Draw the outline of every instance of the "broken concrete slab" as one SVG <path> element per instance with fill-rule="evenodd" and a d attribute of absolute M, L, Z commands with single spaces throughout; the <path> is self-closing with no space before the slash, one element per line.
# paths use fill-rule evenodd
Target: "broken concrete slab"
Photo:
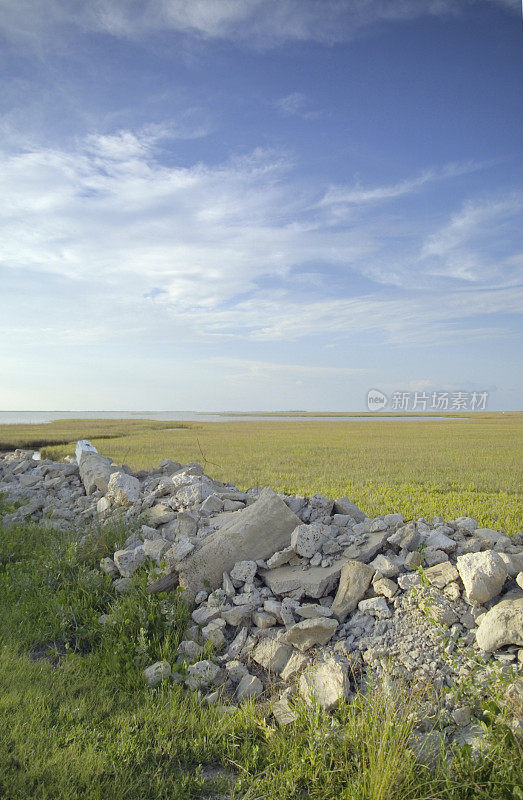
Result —
<path fill-rule="evenodd" d="M 360 544 L 352 544 L 343 551 L 343 555 L 346 559 L 350 559 L 360 561 L 364 563 L 370 562 L 382 548 L 387 540 L 388 536 L 387 530 L 381 531 L 365 533 L 365 540 Z"/>
<path fill-rule="evenodd" d="M 286 633 L 283 638 L 285 642 L 292 645 L 301 652 L 305 652 L 315 645 L 325 645 L 332 637 L 338 626 L 338 620 L 330 618 L 320 617 L 313 619 L 306 619 L 292 626 Z"/>
<path fill-rule="evenodd" d="M 259 642 L 252 654 L 252 659 L 269 672 L 277 674 L 281 674 L 285 668 L 294 651 L 292 647 L 279 639 L 266 637 Z"/>
<path fill-rule="evenodd" d="M 304 571 L 300 565 L 292 566 L 285 566 L 270 570 L 261 570 L 260 574 L 266 584 L 275 595 L 283 595 L 302 590 L 303 596 L 318 599 L 329 594 L 331 590 L 335 588 L 340 576 L 341 570 L 348 559 L 342 557 L 330 567 L 312 567 Z"/>
<path fill-rule="evenodd" d="M 503 600 L 495 605 L 486 613 L 482 615 L 476 633 L 476 642 L 483 651 L 492 652 L 506 645 L 515 645 L 523 648 L 523 594 L 513 596 Z"/>
<path fill-rule="evenodd" d="M 332 656 L 322 661 L 312 665 L 301 675 L 299 683 L 299 693 L 308 704 L 315 702 L 327 710 L 334 710 L 343 698 L 348 697 L 350 690 L 350 684 L 347 665 L 339 658 Z"/>
<path fill-rule="evenodd" d="M 348 560 L 344 565 L 341 571 L 338 589 L 331 608 L 332 611 L 339 621 L 344 620 L 356 607 L 358 603 L 364 596 L 369 586 L 374 574 L 373 568 L 358 561 L 352 560 Z"/>
<path fill-rule="evenodd" d="M 138 479 L 123 472 L 118 471 L 111 473 L 108 484 L 108 489 L 106 497 L 116 505 L 126 506 L 134 503 L 140 500 L 141 487 Z"/>
<path fill-rule="evenodd" d="M 289 546 L 291 532 L 299 525 L 300 521 L 279 496 L 271 488 L 266 488 L 260 494 L 257 500 L 251 505 L 244 509 L 234 513 L 234 518 L 206 538 L 199 549 L 188 557 L 179 565 L 178 578 L 181 586 L 194 594 L 206 585 L 212 589 L 221 587 L 223 571 L 230 573 L 236 563 L 243 560 L 255 560 L 269 558 L 276 551 Z"/>
<path fill-rule="evenodd" d="M 338 514 L 348 515 L 354 519 L 356 523 L 364 521 L 367 515 L 345 496 L 337 499 L 334 503 L 334 511 Z"/>
<path fill-rule="evenodd" d="M 80 477 L 84 485 L 87 495 L 91 495 L 97 489 L 105 495 L 108 491 L 110 478 L 113 472 L 118 471 L 118 467 L 113 464 L 111 459 L 102 456 L 96 452 L 87 451 L 83 454 L 80 460 L 79 467 L 79 471 Z"/>

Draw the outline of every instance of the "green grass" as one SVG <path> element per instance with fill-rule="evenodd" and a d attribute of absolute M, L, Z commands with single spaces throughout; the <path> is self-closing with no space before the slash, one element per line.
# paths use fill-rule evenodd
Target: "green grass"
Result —
<path fill-rule="evenodd" d="M 346 494 L 370 515 L 398 511 L 406 518 L 431 517 L 439 513 L 449 519 L 466 514 L 476 518 L 482 526 L 501 528 L 511 534 L 523 528 L 521 500 L 521 451 L 523 436 L 523 413 L 495 414 L 469 414 L 467 422 L 446 420 L 438 421 L 291 421 L 273 420 L 200 423 L 159 422 L 144 420 L 69 420 L 40 425 L 0 426 L 0 450 L 17 446 L 43 446 L 44 454 L 56 459 L 73 453 L 77 438 L 89 438 L 103 454 L 137 469 L 152 468 L 165 456 L 184 463 L 200 461 L 211 476 L 246 488 L 253 485 L 270 485 L 279 490 L 309 495 L 318 492 L 334 497 Z"/>
<path fill-rule="evenodd" d="M 521 750 L 498 718 L 492 725 L 492 753 L 475 764 L 465 752 L 432 772 L 417 763 L 407 746 L 411 730 L 411 713 L 418 699 L 377 686 L 331 715 L 297 702 L 297 720 L 291 727 L 279 730 L 263 705 L 244 704 L 234 715 L 222 714 L 171 683 L 151 690 L 142 683 L 142 668 L 158 659 L 173 661 L 190 613 L 176 594 L 161 598 L 145 593 L 145 573 L 136 576 L 131 594 L 116 596 L 109 580 L 96 569 L 100 558 L 111 552 L 129 530 L 94 530 L 82 546 L 69 534 L 26 525 L 0 530 L 0 795 L 5 800 L 176 800 L 219 797 L 278 800 L 430 800 L 521 800 Z M 115 624 L 101 626 L 97 619 L 102 612 L 112 615 Z"/>

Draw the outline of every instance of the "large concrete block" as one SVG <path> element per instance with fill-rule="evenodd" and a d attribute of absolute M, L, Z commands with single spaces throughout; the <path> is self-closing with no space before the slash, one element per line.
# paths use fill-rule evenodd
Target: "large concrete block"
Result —
<path fill-rule="evenodd" d="M 317 599 L 327 595 L 337 585 L 341 571 L 347 559 L 342 558 L 330 567 L 312 567 L 304 571 L 301 566 L 284 566 L 270 570 L 261 570 L 260 573 L 266 584 L 275 595 L 284 595 L 302 589 L 304 596 Z"/>
<path fill-rule="evenodd" d="M 369 586 L 374 574 L 374 569 L 368 565 L 354 560 L 349 560 L 344 566 L 341 572 L 339 586 L 331 609 L 334 614 L 340 621 L 345 619 L 356 607 L 359 602 L 364 596 Z"/>
<path fill-rule="evenodd" d="M 215 589 L 222 585 L 223 572 L 230 572 L 237 562 L 250 560 L 255 561 L 267 558 L 277 551 L 289 546 L 291 533 L 301 523 L 298 518 L 272 489 L 265 488 L 254 503 L 243 510 L 235 513 L 233 518 L 205 539 L 200 549 L 188 557 L 179 565 L 178 572 L 179 583 L 185 589 L 194 594 L 205 586 Z"/>
<path fill-rule="evenodd" d="M 80 477 L 84 485 L 87 495 L 91 494 L 97 489 L 101 491 L 104 495 L 108 492 L 110 478 L 113 472 L 118 471 L 117 467 L 113 465 L 111 459 L 104 457 L 97 453 L 91 452 L 84 452 L 79 463 L 79 469 Z"/>

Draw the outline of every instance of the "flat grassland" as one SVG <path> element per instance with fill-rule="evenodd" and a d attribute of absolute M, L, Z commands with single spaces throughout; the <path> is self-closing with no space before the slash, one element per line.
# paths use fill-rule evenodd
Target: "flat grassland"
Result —
<path fill-rule="evenodd" d="M 177 647 L 190 623 L 190 611 L 177 594 L 151 595 L 146 592 L 146 573 L 134 574 L 130 594 L 116 595 L 110 578 L 99 570 L 100 559 L 111 555 L 130 531 L 97 526 L 80 542 L 74 531 L 57 531 L 43 525 L 3 526 L 0 522 L 0 797 L 12 800 L 294 800 L 522 800 L 522 744 L 512 732 L 505 685 L 513 679 L 501 665 L 489 689 L 489 702 L 470 701 L 486 735 L 486 748 L 475 761 L 467 747 L 455 752 L 448 762 L 433 755 L 430 768 L 417 761 L 410 745 L 414 721 L 431 692 L 430 685 L 418 693 L 384 681 L 343 704 L 332 715 L 299 699 L 291 701 L 297 721 L 280 729 L 269 712 L 270 690 L 258 705 L 248 701 L 230 715 L 170 682 L 150 690 L 143 681 L 143 668 L 158 660 L 168 660 L 181 675 L 186 667 L 176 664 Z M 518 517 L 518 455 L 523 417 L 519 415 L 488 415 L 465 422 L 290 422 L 276 420 L 186 424 L 140 420 L 67 420 L 44 425 L 0 426 L 0 451 L 27 446 L 56 458 L 73 452 L 76 438 L 90 438 L 101 452 L 137 468 L 154 466 L 164 456 L 183 462 L 201 461 L 209 474 L 241 485 L 268 484 L 294 492 L 349 495 L 370 513 L 395 509 L 409 516 L 470 513 L 484 523 L 514 531 Z M 474 693 L 474 674 L 468 675 L 460 690 Z M 12 510 L 0 494 L 0 513 Z M 100 624 L 100 614 L 109 615 L 112 624 Z"/>
<path fill-rule="evenodd" d="M 483 526 L 514 532 L 523 528 L 521 500 L 521 457 L 523 438 L 523 413 L 499 413 L 469 414 L 465 420 L 382 420 L 356 421 L 341 418 L 318 421 L 305 418 L 299 421 L 275 420 L 268 415 L 264 420 L 252 420 L 212 422 L 192 422 L 137 420 L 62 420 L 40 425 L 0 425 L 0 451 L 18 446 L 39 447 L 45 456 L 58 459 L 73 452 L 77 438 L 89 438 L 100 452 L 135 469 L 149 469 L 166 457 L 185 463 L 199 461 L 212 478 L 233 482 L 241 488 L 257 485 L 269 485 L 278 490 L 309 495 L 319 492 L 334 498 L 345 494 L 371 515 L 395 511 L 403 513 L 405 519 L 440 514 L 449 519 L 465 514 L 474 517 Z"/>

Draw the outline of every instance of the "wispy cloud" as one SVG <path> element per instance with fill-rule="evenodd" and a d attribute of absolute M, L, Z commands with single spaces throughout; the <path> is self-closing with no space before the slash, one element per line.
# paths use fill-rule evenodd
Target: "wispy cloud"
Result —
<path fill-rule="evenodd" d="M 101 32 L 120 38 L 142 38 L 155 31 L 171 31 L 207 39 L 222 39 L 270 47 L 286 41 L 316 41 L 329 43 L 350 40 L 363 29 L 375 23 L 408 21 L 423 16 L 440 16 L 458 13 L 467 6 L 466 0 L 355 0 L 278 0 L 208 0 L 146 0 L 137 4 L 131 0 L 106 0 L 102 3 L 93 3 L 82 0 L 3 0 L 1 27 L 10 38 L 37 39 L 57 28 L 74 26 L 83 31 Z M 517 0 L 482 0 L 495 3 L 508 11 L 517 11 Z"/>
<path fill-rule="evenodd" d="M 523 210 L 523 195 L 515 193 L 502 199 L 474 202 L 467 202 L 460 211 L 452 215 L 450 221 L 440 229 L 428 236 L 421 249 L 421 259 L 430 274 L 441 276 L 452 277 L 474 282 L 488 280 L 494 283 L 512 284 L 523 281 L 523 250 L 514 252 L 510 234 L 516 229 Z"/>
<path fill-rule="evenodd" d="M 277 152 L 261 150 L 212 166 L 200 162 L 190 166 L 166 165 L 157 149 L 172 126 L 163 126 L 136 131 L 121 130 L 111 135 L 91 135 L 77 142 L 75 150 L 37 149 L 5 155 L 0 165 L 0 191 L 4 200 L 0 214 L 0 262 L 5 296 L 23 298 L 24 317 L 37 320 L 39 305 L 48 297 L 61 323 L 40 331 L 40 342 L 63 338 L 70 342 L 123 342 L 128 336 L 160 343 L 174 340 L 279 342 L 334 335 L 348 338 L 369 335 L 376 340 L 409 343 L 449 341 L 459 333 L 461 341 L 482 337 L 487 316 L 517 313 L 523 301 L 516 282 L 522 259 L 511 235 L 521 200 L 513 195 L 487 202 L 469 201 L 444 224 L 420 227 L 415 213 L 395 240 L 389 217 L 380 218 L 374 202 L 364 202 L 357 223 L 336 225 L 313 200 L 321 191 L 294 176 L 292 160 Z M 415 186 L 463 172 L 464 165 L 434 169 L 397 184 Z M 465 273 L 475 277 L 468 291 L 454 284 Z M 4 336 L 13 324 L 20 328 L 19 319 L 6 314 Z M 375 288 L 357 289 L 357 276 L 362 276 Z M 498 318 L 491 335 L 508 335 Z M 483 317 L 483 327 L 473 323 L 478 314 Z M 475 252 L 478 263 L 470 265 L 470 254 Z M 30 340 L 35 326 L 25 325 Z M 39 285 L 38 297 L 29 288 Z"/>
<path fill-rule="evenodd" d="M 310 120 L 319 119 L 322 115 L 320 111 L 311 109 L 309 101 L 305 94 L 299 92 L 295 92 L 278 99 L 275 103 L 276 108 L 285 116 L 297 116 L 301 118 Z"/>
<path fill-rule="evenodd" d="M 330 186 L 320 201 L 319 206 L 333 206 L 348 205 L 353 206 L 390 200 L 417 192 L 427 185 L 437 181 L 458 177 L 484 168 L 490 164 L 469 162 L 453 163 L 438 169 L 429 169 L 416 176 L 391 185 L 384 185 L 372 187 L 364 187 L 359 184 L 352 186 Z"/>

